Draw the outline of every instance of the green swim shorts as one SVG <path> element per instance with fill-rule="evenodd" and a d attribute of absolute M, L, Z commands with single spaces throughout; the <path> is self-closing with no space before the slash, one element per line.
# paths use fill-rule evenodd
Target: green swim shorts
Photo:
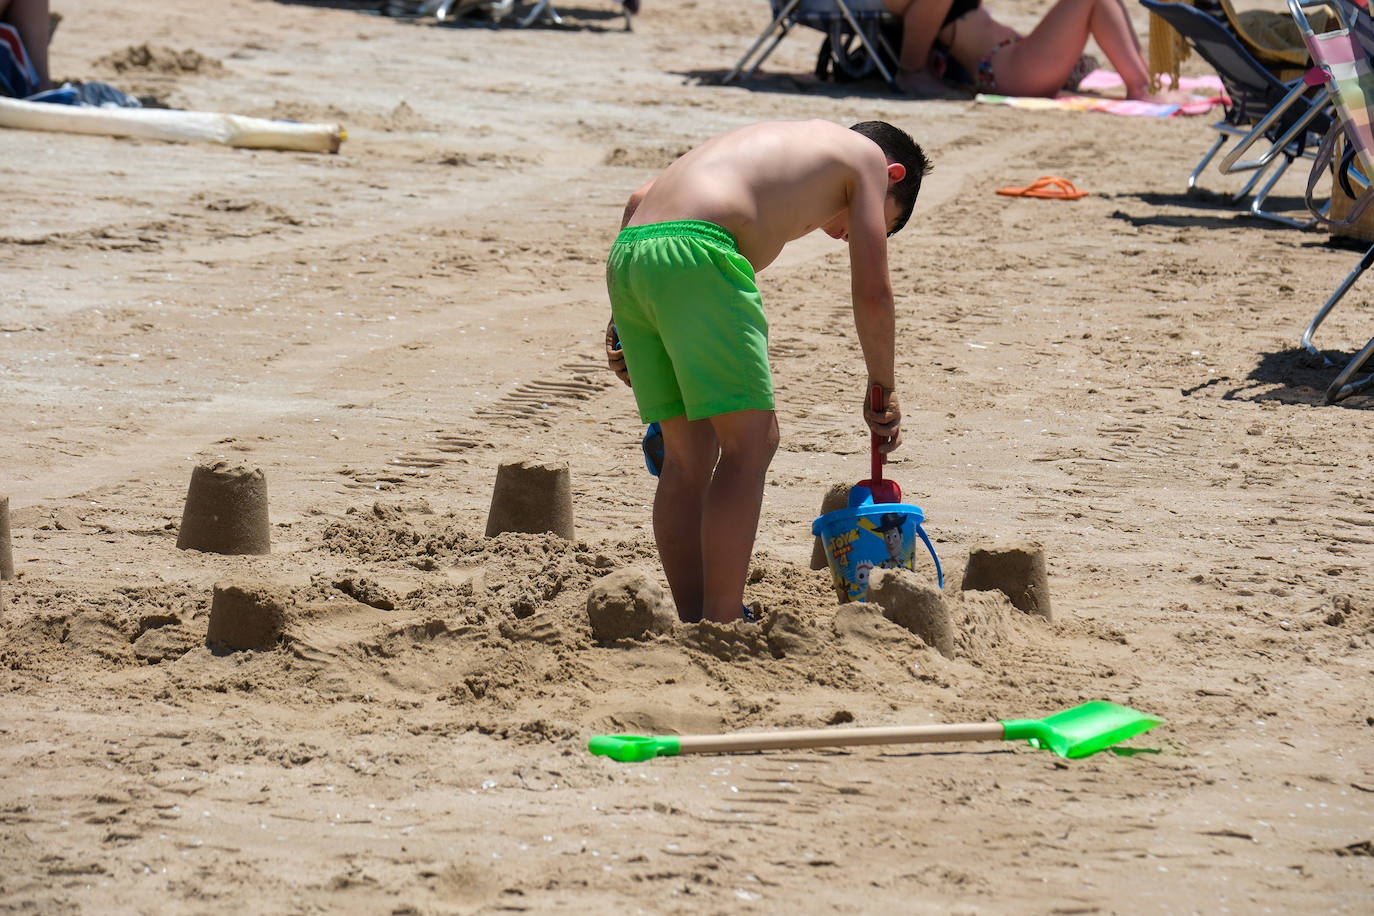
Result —
<path fill-rule="evenodd" d="M 612 246 L 607 265 L 607 283 L 613 314 L 642 422 L 651 423 L 683 415 L 694 421 L 743 409 L 773 410 L 774 396 L 768 357 L 768 328 L 752 265 L 739 253 L 733 236 L 711 222 L 686 220 L 624 228 Z"/>

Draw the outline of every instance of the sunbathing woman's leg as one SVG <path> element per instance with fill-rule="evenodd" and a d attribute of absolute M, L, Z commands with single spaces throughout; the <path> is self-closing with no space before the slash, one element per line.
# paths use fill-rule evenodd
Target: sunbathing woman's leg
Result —
<path fill-rule="evenodd" d="M 1128 99 L 1148 98 L 1150 78 L 1147 64 L 1127 12 L 1119 0 L 1060 0 L 1025 38 L 1000 52 L 993 60 L 998 91 L 1016 95 L 1053 96 L 1064 83 L 1083 52 L 1089 37 L 1094 38 L 1126 85 Z"/>

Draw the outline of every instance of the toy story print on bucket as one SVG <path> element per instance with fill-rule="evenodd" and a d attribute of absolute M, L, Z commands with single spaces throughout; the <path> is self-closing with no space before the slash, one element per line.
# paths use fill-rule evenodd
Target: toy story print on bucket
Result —
<path fill-rule="evenodd" d="M 874 503 L 870 493 L 856 486 L 849 507 L 824 514 L 813 521 L 812 531 L 821 541 L 840 603 L 866 599 L 870 573 L 876 568 L 915 570 L 916 538 L 923 542 L 934 563 L 939 587 L 943 588 L 943 573 L 937 553 L 922 525 L 924 514 L 918 506 L 896 503 Z"/>

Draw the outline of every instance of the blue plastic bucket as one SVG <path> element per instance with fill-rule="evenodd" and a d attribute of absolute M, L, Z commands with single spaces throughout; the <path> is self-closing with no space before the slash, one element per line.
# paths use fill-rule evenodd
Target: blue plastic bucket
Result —
<path fill-rule="evenodd" d="M 943 575 L 938 556 L 922 525 L 924 514 L 918 506 L 894 503 L 874 504 L 865 488 L 854 487 L 855 491 L 863 490 L 861 503 L 822 515 L 813 521 L 812 532 L 820 538 L 839 600 L 843 603 L 866 598 L 870 571 L 876 568 L 903 568 L 914 571 L 917 537 L 923 542 L 934 562 L 939 586 L 943 589 Z"/>

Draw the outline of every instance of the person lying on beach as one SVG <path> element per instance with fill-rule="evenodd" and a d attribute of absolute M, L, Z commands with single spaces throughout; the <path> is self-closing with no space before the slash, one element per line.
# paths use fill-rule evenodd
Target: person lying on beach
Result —
<path fill-rule="evenodd" d="M 928 66 L 936 46 L 958 63 L 973 78 L 977 92 L 1019 96 L 1054 97 L 1080 65 L 1089 36 L 1094 39 L 1124 82 L 1128 99 L 1175 101 L 1176 93 L 1151 93 L 1151 74 L 1122 0 L 1059 0 L 1025 37 L 994 19 L 979 0 L 882 0 L 888 11 L 902 19 L 902 41 L 896 81 L 899 87 L 910 95 L 940 97 L 949 95 L 949 89 Z"/>
<path fill-rule="evenodd" d="M 884 454 L 900 446 L 902 418 L 895 393 L 894 302 L 888 272 L 886 240 L 907 222 L 929 164 L 924 152 L 905 132 L 882 121 L 867 121 L 848 129 L 828 121 L 763 122 L 738 128 L 692 149 L 631 195 L 608 259 L 607 280 L 613 318 L 607 330 L 607 356 L 612 369 L 632 388 L 642 421 L 661 425 L 665 455 L 654 500 L 653 527 L 661 561 L 681 620 L 727 622 L 741 618 L 743 593 L 758 524 L 766 473 L 780 439 L 767 348 L 768 325 L 755 279 L 788 242 L 818 229 L 849 246 L 855 327 L 867 374 L 853 393 Z M 885 408 L 877 411 L 868 406 L 871 385 L 883 388 Z"/>

